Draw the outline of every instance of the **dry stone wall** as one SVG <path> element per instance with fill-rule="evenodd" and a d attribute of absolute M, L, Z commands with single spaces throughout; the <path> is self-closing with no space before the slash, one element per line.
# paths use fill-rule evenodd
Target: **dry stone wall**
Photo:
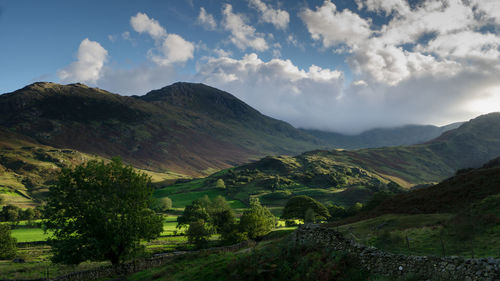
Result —
<path fill-rule="evenodd" d="M 373 273 L 395 276 L 413 274 L 424 280 L 430 280 L 437 277 L 447 280 L 474 281 L 500 281 L 500 260 L 491 258 L 487 259 L 466 259 L 459 257 L 445 257 L 445 258 L 430 256 L 410 256 L 388 253 L 372 247 L 361 245 L 351 240 L 344 238 L 342 234 L 332 229 L 320 225 L 308 224 L 299 227 L 295 232 L 293 238 L 297 244 L 319 244 L 331 247 L 337 250 L 344 251 L 350 255 L 355 256 L 361 267 Z"/>

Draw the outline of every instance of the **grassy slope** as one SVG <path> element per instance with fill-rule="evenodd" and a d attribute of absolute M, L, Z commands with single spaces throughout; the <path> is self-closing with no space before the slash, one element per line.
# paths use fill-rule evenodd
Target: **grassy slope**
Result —
<path fill-rule="evenodd" d="M 374 209 L 363 212 L 357 216 L 341 221 L 338 229 L 350 237 L 367 244 L 376 246 L 390 251 L 407 254 L 422 255 L 442 255 L 444 246 L 446 255 L 454 255 L 484 257 L 492 256 L 498 258 L 500 246 L 500 188 L 498 184 L 500 180 L 500 158 L 496 158 L 480 168 L 465 170 L 450 178 L 434 186 L 418 189 L 405 193 L 397 195 L 383 202 Z M 409 243 L 404 239 L 409 238 Z M 385 238 L 381 237 L 385 233 Z"/>
<path fill-rule="evenodd" d="M 6 199 L 6 203 L 16 205 L 20 207 L 34 207 L 42 202 L 49 186 L 54 182 L 60 169 L 64 167 L 71 167 L 85 162 L 91 160 L 107 160 L 101 157 L 80 152 L 75 150 L 55 148 L 41 144 L 30 138 L 5 130 L 0 130 L 0 195 Z M 137 169 L 139 171 L 150 175 L 154 184 L 163 186 L 181 178 L 186 178 L 185 175 L 167 171 L 159 172 Z"/>
<path fill-rule="evenodd" d="M 199 195 L 208 194 L 224 194 L 226 198 L 247 203 L 250 196 L 259 197 L 264 204 L 273 207 L 282 207 L 290 197 L 297 195 L 308 195 L 324 203 L 347 205 L 367 200 L 374 191 L 392 181 L 406 188 L 420 184 L 432 184 L 453 175 L 457 169 L 479 165 L 500 154 L 500 112 L 482 116 L 465 123 L 458 128 L 447 132 L 437 139 L 425 144 L 349 151 L 339 150 L 328 151 L 324 150 L 310 151 L 294 157 L 284 156 L 267 157 L 253 163 L 240 166 L 225 172 L 212 175 L 207 178 L 175 185 L 158 192 L 157 196 L 173 194 L 181 199 L 180 206 Z M 218 178 L 224 179 L 227 189 L 223 191 L 213 189 Z M 446 198 L 447 194 L 437 194 L 433 199 Z M 432 206 L 440 206 L 442 202 L 433 202 Z M 182 193 L 191 193 L 190 197 Z M 409 205 L 405 202 L 398 205 Z M 472 197 L 464 193 L 467 198 Z M 399 204 L 394 202 L 395 207 Z"/>

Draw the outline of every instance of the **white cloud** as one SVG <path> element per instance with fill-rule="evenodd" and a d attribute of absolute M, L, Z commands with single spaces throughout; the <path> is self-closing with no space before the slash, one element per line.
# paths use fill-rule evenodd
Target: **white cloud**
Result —
<path fill-rule="evenodd" d="M 434 33 L 438 36 L 444 34 L 448 34 L 476 27 L 477 25 L 472 8 L 460 0 L 449 0 L 445 1 L 437 0 L 426 0 L 422 5 L 415 9 L 402 15 L 395 16 L 389 23 L 382 28 L 381 32 L 381 36 L 386 44 L 396 44 L 415 43 L 422 35 Z"/>
<path fill-rule="evenodd" d="M 269 47 L 265 39 L 263 34 L 256 32 L 255 28 L 245 23 L 244 17 L 240 14 L 236 14 L 232 12 L 232 7 L 230 4 L 226 4 L 223 9 L 223 14 L 224 18 L 223 25 L 225 29 L 231 31 L 230 41 L 240 49 L 244 50 L 248 48 L 252 48 L 258 51 L 266 51 Z"/>
<path fill-rule="evenodd" d="M 206 12 L 205 8 L 202 7 L 201 6 L 199 15 L 197 19 L 197 23 L 203 26 L 205 29 L 210 30 L 215 30 L 217 26 L 217 24 L 213 16 L 213 15 L 210 14 Z"/>
<path fill-rule="evenodd" d="M 490 33 L 482 33 L 471 31 L 463 31 L 463 32 L 448 34 L 440 36 L 430 41 L 427 46 L 418 45 L 418 50 L 425 52 L 432 52 L 442 57 L 451 57 L 457 59 L 482 59 L 496 61 L 500 59 L 500 52 L 499 48 L 500 44 L 500 36 Z"/>
<path fill-rule="evenodd" d="M 161 66 L 173 63 L 183 63 L 194 57 L 194 44 L 188 41 L 176 34 L 167 34 L 166 30 L 154 19 L 150 18 L 145 14 L 139 13 L 135 16 L 131 17 L 130 23 L 136 32 L 143 33 L 147 33 L 155 40 L 156 48 L 149 50 L 148 57 L 155 63 Z"/>
<path fill-rule="evenodd" d="M 130 23 L 134 30 L 139 33 L 147 33 L 155 39 L 160 39 L 166 36 L 167 34 L 166 30 L 161 26 L 157 20 L 150 18 L 144 13 L 138 12 L 136 15 L 131 17 Z"/>
<path fill-rule="evenodd" d="M 229 91 L 265 114 L 291 122 L 296 125 L 308 125 L 322 118 L 321 124 L 325 123 L 324 114 L 330 110 L 329 106 L 340 95 L 343 81 L 343 75 L 340 71 L 321 68 L 313 65 L 306 70 L 299 68 L 289 60 L 273 59 L 266 62 L 260 59 L 256 53 L 246 54 L 242 59 L 234 59 L 225 57 L 213 58 L 208 58 L 206 62 L 197 64 L 198 75 L 195 79 L 208 84 Z"/>
<path fill-rule="evenodd" d="M 471 1 L 481 12 L 485 14 L 487 19 L 491 19 L 496 22 L 496 24 L 500 25 L 500 2 L 496 0 L 471 0 Z"/>
<path fill-rule="evenodd" d="M 161 53 L 160 55 L 156 55 L 150 52 L 150 56 L 152 61 L 159 65 L 165 65 L 173 63 L 181 62 L 181 63 L 193 58 L 194 46 L 192 43 L 185 40 L 180 36 L 176 34 L 168 34 L 166 38 L 163 40 L 162 45 L 160 49 Z"/>
<path fill-rule="evenodd" d="M 360 43 L 368 39 L 371 35 L 370 24 L 370 20 L 363 19 L 363 18 L 347 9 L 342 11 L 338 11 L 334 3 L 330 2 L 330 0 L 326 0 L 321 7 L 316 7 L 315 11 L 308 9 L 303 10 L 299 15 L 306 25 L 311 36 L 315 40 L 321 40 L 324 47 L 331 47 L 340 44 L 345 44 L 352 46 Z"/>
<path fill-rule="evenodd" d="M 108 53 L 97 41 L 91 41 L 87 38 L 80 43 L 77 55 L 77 60 L 67 67 L 58 72 L 59 79 L 63 82 L 82 82 L 95 83 L 101 76 L 104 64 L 107 60 Z"/>
<path fill-rule="evenodd" d="M 288 12 L 280 9 L 273 9 L 271 5 L 267 5 L 260 0 L 249 0 L 249 6 L 255 9 L 260 12 L 261 17 L 262 21 L 273 24 L 276 28 L 281 29 L 286 29 L 289 23 L 290 19 Z"/>
<path fill-rule="evenodd" d="M 409 12 L 410 8 L 407 1 L 403 0 L 355 0 L 359 9 L 367 8 L 366 10 L 375 12 L 379 13 L 383 13 L 387 16 L 394 12 L 400 14 L 405 14 Z"/>

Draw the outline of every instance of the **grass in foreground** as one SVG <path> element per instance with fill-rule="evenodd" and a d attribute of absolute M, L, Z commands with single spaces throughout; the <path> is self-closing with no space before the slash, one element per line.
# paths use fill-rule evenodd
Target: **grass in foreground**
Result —
<path fill-rule="evenodd" d="M 355 260 L 350 259 L 344 254 L 324 247 L 302 246 L 296 246 L 288 242 L 290 237 L 286 236 L 281 240 L 276 240 L 261 242 L 254 248 L 243 249 L 234 253 L 219 253 L 213 254 L 199 253 L 178 257 L 170 263 L 162 267 L 139 272 L 128 277 L 128 281 L 143 280 L 147 281 L 164 280 L 176 281 L 193 280 L 311 280 L 377 281 L 412 280 L 407 278 L 397 279 L 372 275 L 359 269 Z"/>

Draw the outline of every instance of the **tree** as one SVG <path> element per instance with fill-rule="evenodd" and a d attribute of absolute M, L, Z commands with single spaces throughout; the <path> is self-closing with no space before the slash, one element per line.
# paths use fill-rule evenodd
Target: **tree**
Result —
<path fill-rule="evenodd" d="M 12 237 L 11 238 L 10 227 L 8 224 L 0 224 L 0 259 L 10 259 L 16 256 L 16 239 Z"/>
<path fill-rule="evenodd" d="M 4 221 L 8 221 L 12 222 L 17 223 L 19 219 L 19 214 L 20 210 L 19 207 L 12 205 L 5 205 L 7 206 L 3 206 L 1 214 L 1 218 L 2 217 Z"/>
<path fill-rule="evenodd" d="M 297 196 L 289 199 L 283 211 L 282 218 L 285 219 L 299 219 L 304 220 L 307 209 L 311 209 L 315 214 L 315 220 L 322 220 L 327 219 L 330 215 L 327 208 L 323 204 L 308 196 L 303 195 Z"/>
<path fill-rule="evenodd" d="M 250 203 L 250 209 L 246 210 L 243 214 L 240 219 L 239 227 L 241 233 L 246 233 L 250 239 L 255 239 L 263 236 L 270 232 L 274 226 L 276 222 L 274 215 L 269 211 L 269 209 L 261 205 L 258 198 L 251 198 Z"/>
<path fill-rule="evenodd" d="M 0 206 L 4 204 L 5 200 L 4 196 L 0 195 Z"/>
<path fill-rule="evenodd" d="M 220 189 L 224 189 L 226 188 L 225 183 L 223 179 L 219 178 L 216 182 L 215 187 Z"/>
<path fill-rule="evenodd" d="M 21 219 L 23 220 L 27 220 L 29 225 L 31 225 L 34 218 L 35 219 L 36 214 L 33 208 L 28 208 L 23 211 L 19 213 L 21 213 Z"/>
<path fill-rule="evenodd" d="M 189 242 L 196 245 L 196 246 L 201 247 L 205 245 L 214 232 L 212 228 L 203 220 L 196 220 L 198 221 L 191 222 L 186 233 Z"/>
<path fill-rule="evenodd" d="M 233 230 L 235 219 L 234 211 L 233 211 L 224 197 L 218 196 L 211 200 L 206 196 L 204 197 L 193 201 L 191 205 L 186 206 L 182 215 L 177 218 L 178 223 L 177 228 L 188 227 L 188 231 L 186 233 L 191 241 L 199 246 L 203 244 L 203 239 L 208 239 L 211 235 L 216 233 L 225 235 Z"/>
<path fill-rule="evenodd" d="M 44 223 L 47 230 L 52 230 L 54 234 L 50 239 L 53 255 L 53 261 L 71 264 L 76 264 L 88 260 L 97 261 L 108 260 L 115 265 L 132 256 L 142 249 L 140 245 L 141 240 L 151 240 L 159 236 L 163 227 L 162 218 L 148 208 L 153 190 L 150 177 L 143 173 L 136 173 L 131 166 L 124 166 L 120 159 L 115 158 L 108 164 L 94 160 L 78 166 L 74 169 L 63 169 L 55 186 L 50 188 L 47 204 L 44 210 Z"/>
<path fill-rule="evenodd" d="M 177 217 L 177 228 L 187 227 L 190 223 L 200 221 L 198 220 L 208 221 L 209 219 L 208 206 L 207 202 L 202 199 L 196 199 L 190 205 L 186 206 L 181 216 Z"/>
<path fill-rule="evenodd" d="M 170 210 L 172 207 L 172 200 L 168 197 L 161 197 L 163 198 L 155 199 L 153 200 L 153 204 L 152 209 L 153 209 L 160 212 L 164 212 Z"/>

